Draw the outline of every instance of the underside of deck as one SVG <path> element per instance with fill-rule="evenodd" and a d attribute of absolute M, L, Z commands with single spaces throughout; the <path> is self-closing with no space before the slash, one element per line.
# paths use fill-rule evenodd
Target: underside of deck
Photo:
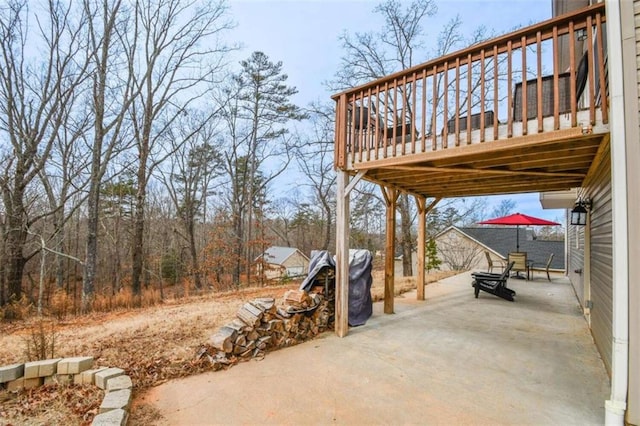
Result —
<path fill-rule="evenodd" d="M 601 126 L 595 130 L 591 127 L 571 128 L 492 141 L 452 147 L 442 150 L 410 153 L 410 147 L 405 154 L 399 157 L 387 156 L 379 152 L 374 153 L 377 158 L 363 162 L 353 161 L 347 169 L 352 175 L 361 170 L 364 179 L 417 196 L 441 198 L 566 190 L 580 186 L 609 136 L 608 126 Z"/>

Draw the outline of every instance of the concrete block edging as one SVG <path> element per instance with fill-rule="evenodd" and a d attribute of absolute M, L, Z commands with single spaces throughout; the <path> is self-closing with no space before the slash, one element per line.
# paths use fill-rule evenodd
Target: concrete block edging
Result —
<path fill-rule="evenodd" d="M 15 364 L 0 367 L 0 389 L 6 389 L 10 391 L 34 388 L 49 383 L 70 384 L 91 384 L 104 390 L 104 397 L 98 413 L 91 424 L 97 426 L 123 426 L 127 424 L 133 384 L 131 378 L 125 374 L 123 369 L 112 367 L 101 367 L 93 368 L 94 359 L 90 357 L 71 357 L 69 358 L 59 358 Z"/>

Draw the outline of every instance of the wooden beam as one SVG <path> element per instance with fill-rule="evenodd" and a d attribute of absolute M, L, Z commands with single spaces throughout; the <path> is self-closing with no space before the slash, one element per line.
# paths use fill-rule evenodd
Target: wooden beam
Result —
<path fill-rule="evenodd" d="M 429 213 L 437 204 L 442 198 L 440 197 L 436 197 L 425 209 L 425 215 Z"/>
<path fill-rule="evenodd" d="M 415 197 L 417 203 L 418 217 L 417 260 L 417 276 L 416 280 L 417 292 L 417 300 L 425 300 L 425 256 L 426 234 L 426 198 L 419 196 Z"/>
<path fill-rule="evenodd" d="M 345 337 L 348 332 L 348 305 L 349 271 L 349 205 L 350 197 L 346 190 L 349 183 L 349 176 L 347 172 L 337 170 L 336 229 L 336 274 L 335 305 L 335 332 L 340 337 Z"/>
<path fill-rule="evenodd" d="M 395 268 L 395 238 L 396 216 L 396 206 L 399 193 L 394 189 L 381 187 L 385 201 L 386 207 L 386 233 L 385 256 L 385 279 L 384 302 L 384 313 L 389 314 L 394 313 L 394 290 Z"/>
<path fill-rule="evenodd" d="M 345 190 L 345 196 L 348 196 L 357 183 L 362 179 L 367 172 L 366 170 L 360 170 L 356 175 L 351 181 L 348 185 Z"/>
<path fill-rule="evenodd" d="M 545 177 L 543 176 L 552 177 L 562 176 L 577 177 L 583 177 L 584 175 L 580 173 L 569 173 L 559 172 L 555 173 L 531 171 L 516 171 L 496 169 L 483 169 L 461 168 L 457 168 L 418 166 L 400 166 L 388 169 L 397 170 L 423 172 L 439 172 L 460 173 L 486 175 L 513 175 L 522 176 Z"/>
<path fill-rule="evenodd" d="M 597 170 L 600 164 L 604 159 L 609 157 L 610 153 L 610 135 L 607 135 L 602 142 L 599 147 L 598 151 L 593 159 L 589 170 L 581 186 L 586 187 L 590 185 L 591 181 L 595 178 Z"/>
<path fill-rule="evenodd" d="M 563 141 L 577 140 L 586 138 L 583 134 L 581 128 L 570 128 L 560 130 L 494 141 L 487 143 L 479 143 L 424 153 L 409 154 L 402 156 L 389 157 L 384 159 L 370 161 L 358 164 L 353 167 L 359 170 L 370 169 L 393 166 L 408 165 L 419 163 L 422 161 L 434 161 L 450 159 L 463 159 L 463 156 L 485 155 L 489 157 L 494 153 L 547 144 L 556 144 Z M 598 137 L 598 135 L 592 134 L 588 137 Z"/>

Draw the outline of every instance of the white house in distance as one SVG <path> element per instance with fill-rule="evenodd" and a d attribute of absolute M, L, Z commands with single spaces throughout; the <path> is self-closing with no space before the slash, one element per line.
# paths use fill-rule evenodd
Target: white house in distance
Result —
<path fill-rule="evenodd" d="M 301 276 L 307 273 L 309 265 L 309 259 L 306 255 L 296 248 L 276 246 L 268 247 L 266 251 L 255 260 L 257 261 L 263 259 L 266 268 L 265 275 L 267 279 L 276 279 L 286 277 L 294 277 Z M 258 270 L 263 266 L 259 263 Z"/>

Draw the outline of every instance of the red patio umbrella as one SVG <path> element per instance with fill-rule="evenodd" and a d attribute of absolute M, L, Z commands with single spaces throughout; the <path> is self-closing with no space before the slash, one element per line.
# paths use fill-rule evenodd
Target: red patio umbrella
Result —
<path fill-rule="evenodd" d="M 519 213 L 514 213 L 514 214 L 478 222 L 480 224 L 509 225 L 515 225 L 517 230 L 516 236 L 517 236 L 517 251 L 519 252 L 519 225 L 530 226 L 551 226 L 560 225 L 559 223 Z"/>

